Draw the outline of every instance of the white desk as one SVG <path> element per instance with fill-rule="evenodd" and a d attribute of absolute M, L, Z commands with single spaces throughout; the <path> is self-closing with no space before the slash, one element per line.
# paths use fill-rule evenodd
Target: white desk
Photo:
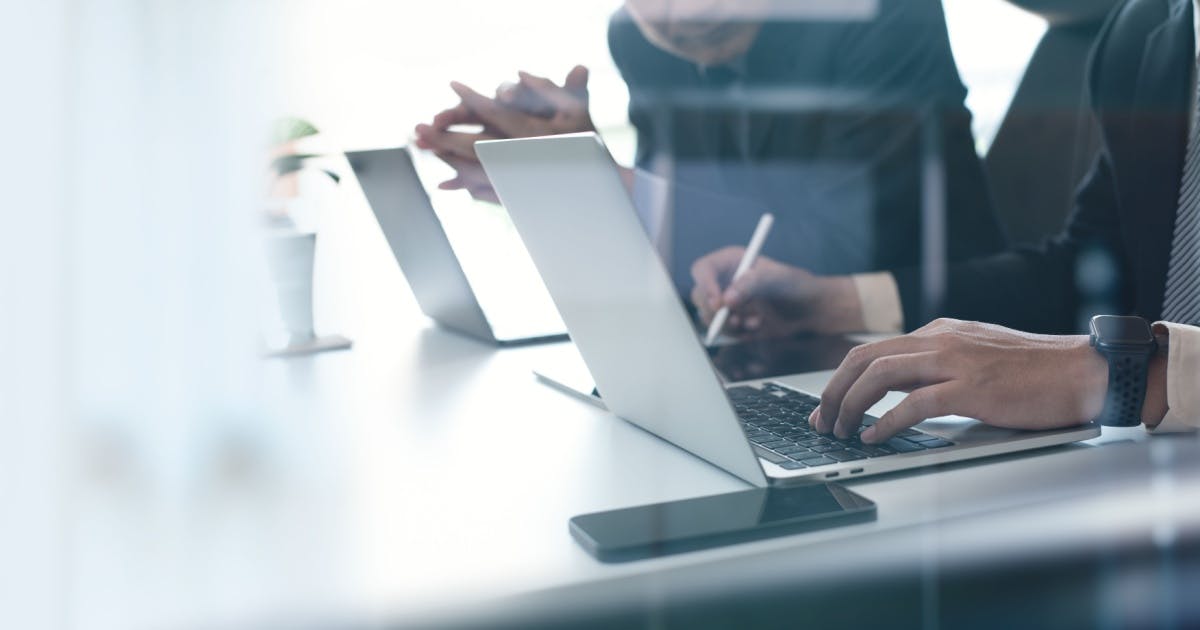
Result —
<path fill-rule="evenodd" d="M 391 342 L 360 337 L 354 351 L 275 362 L 270 367 L 269 390 L 279 392 L 281 409 L 295 409 L 265 421 L 215 430 L 194 476 L 174 490 L 141 486 L 128 470 L 90 479 L 80 493 L 77 543 L 81 558 L 78 612 L 87 625 L 139 625 L 162 627 L 161 620 L 375 620 L 461 614 L 465 607 L 509 595 L 786 550 L 800 550 L 881 530 L 901 530 L 916 523 L 933 527 L 949 518 L 1095 490 L 1088 483 L 1104 465 L 1103 457 L 1064 449 L 855 482 L 853 488 L 880 504 L 876 523 L 646 562 L 609 566 L 595 562 L 568 535 L 566 520 L 577 513 L 734 490 L 744 486 L 735 478 L 600 410 L 538 384 L 527 368 L 542 348 L 499 351 L 429 327 Z M 821 374 L 787 379 L 798 386 L 819 386 Z M 1079 507 L 1119 515 L 1119 506 L 1104 503 Z M 1180 506 L 1193 517 L 1200 502 Z M 874 561 L 890 558 L 875 548 Z"/>
<path fill-rule="evenodd" d="M 354 338 L 354 350 L 264 363 L 262 406 L 188 437 L 190 456 L 165 470 L 153 467 L 153 444 L 117 430 L 98 430 L 82 437 L 69 512 L 70 621 L 79 627 L 162 628 L 218 625 L 265 627 L 285 622 L 321 623 L 446 620 L 504 608 L 503 597 L 560 588 L 556 606 L 592 597 L 621 598 L 623 585 L 685 569 L 769 576 L 792 566 L 812 570 L 836 552 L 865 568 L 888 562 L 961 559 L 962 554 L 1029 552 L 1063 540 L 1034 531 L 1147 531 L 1164 512 L 1129 509 L 1152 500 L 1163 475 L 1106 476 L 1113 466 L 1106 451 L 1123 453 L 1124 465 L 1151 471 L 1151 447 L 1089 449 L 1073 447 L 855 482 L 852 488 L 879 503 L 876 523 L 637 563 L 604 566 L 590 558 L 568 535 L 567 518 L 585 512 L 728 491 L 745 487 L 733 477 L 603 411 L 539 384 L 529 371 L 546 347 L 499 350 L 431 327 L 418 313 L 378 237 L 360 214 L 351 215 L 344 230 L 361 230 L 361 248 L 340 250 L 349 262 L 338 288 L 338 330 Z M 1200 516 L 1195 484 L 1171 471 L 1171 518 L 1195 524 Z M 891 553 L 888 541 L 906 537 L 938 542 Z M 786 378 L 793 385 L 819 391 L 826 374 Z M 1129 492 L 1130 502 L 1096 501 L 1097 490 Z M 1037 505 L 1053 496 L 1074 496 L 1070 504 Z M 1035 505 L 986 518 L 998 508 Z M 970 529 L 948 529 L 966 518 Z M 1122 434 L 1142 440 L 1139 429 Z"/>

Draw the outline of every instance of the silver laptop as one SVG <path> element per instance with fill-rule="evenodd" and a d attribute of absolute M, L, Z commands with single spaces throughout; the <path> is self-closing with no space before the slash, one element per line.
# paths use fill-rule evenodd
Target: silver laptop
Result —
<path fill-rule="evenodd" d="M 500 345 L 513 345 L 566 339 L 565 328 L 518 239 L 514 238 L 503 254 L 494 256 L 495 264 L 477 266 L 476 285 L 472 284 L 452 246 L 442 222 L 434 208 L 418 174 L 413 155 L 407 147 L 377 150 L 347 152 L 346 156 L 393 253 L 422 311 L 445 328 Z M 486 284 L 495 292 L 503 293 L 484 307 L 480 298 L 478 283 Z M 503 234 L 496 234 L 488 247 L 503 248 Z M 502 296 L 520 296 L 524 299 L 506 299 Z"/>
<path fill-rule="evenodd" d="M 970 419 L 952 417 L 929 420 L 880 446 L 866 446 L 854 438 L 843 442 L 808 431 L 807 414 L 819 401 L 815 396 L 774 382 L 723 386 L 660 260 L 644 232 L 608 151 L 594 133 L 562 136 L 477 143 L 476 149 L 496 191 L 504 202 L 608 408 L 618 416 L 756 485 L 818 479 L 844 479 L 1043 447 L 1092 438 L 1100 434 L 1095 425 L 1047 432 L 1023 432 L 994 428 Z"/>

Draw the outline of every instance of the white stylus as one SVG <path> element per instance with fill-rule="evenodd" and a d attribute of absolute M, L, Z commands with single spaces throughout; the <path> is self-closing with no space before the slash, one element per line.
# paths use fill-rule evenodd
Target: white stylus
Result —
<path fill-rule="evenodd" d="M 752 267 L 760 252 L 772 226 L 774 218 L 770 212 L 762 215 L 740 262 L 731 280 L 731 284 L 740 278 Z M 723 306 L 716 314 L 709 327 L 704 342 L 705 346 L 712 346 L 721 332 L 730 313 L 728 306 Z"/>

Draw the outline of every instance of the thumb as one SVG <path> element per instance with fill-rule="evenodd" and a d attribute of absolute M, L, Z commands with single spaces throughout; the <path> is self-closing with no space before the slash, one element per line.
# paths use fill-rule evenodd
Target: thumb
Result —
<path fill-rule="evenodd" d="M 588 68 L 582 65 L 576 65 L 568 74 L 564 82 L 564 87 L 571 92 L 578 94 L 585 94 L 587 91 L 587 85 L 589 76 L 589 72 Z"/>

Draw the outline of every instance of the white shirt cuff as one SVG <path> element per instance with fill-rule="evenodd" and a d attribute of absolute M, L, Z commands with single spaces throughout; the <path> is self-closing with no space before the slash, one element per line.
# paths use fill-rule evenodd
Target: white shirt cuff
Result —
<path fill-rule="evenodd" d="M 1190 326 L 1165 322 L 1157 323 L 1167 328 L 1169 332 L 1169 341 L 1167 375 L 1167 397 L 1168 411 L 1161 423 L 1151 431 L 1155 433 L 1167 433 L 1189 431 L 1196 431 L 1200 426 L 1200 327 Z"/>
<path fill-rule="evenodd" d="M 867 333 L 902 333 L 904 326 L 902 304 L 894 277 L 890 272 L 878 272 L 876 273 L 857 274 L 852 276 L 862 309 L 864 325 Z"/>

